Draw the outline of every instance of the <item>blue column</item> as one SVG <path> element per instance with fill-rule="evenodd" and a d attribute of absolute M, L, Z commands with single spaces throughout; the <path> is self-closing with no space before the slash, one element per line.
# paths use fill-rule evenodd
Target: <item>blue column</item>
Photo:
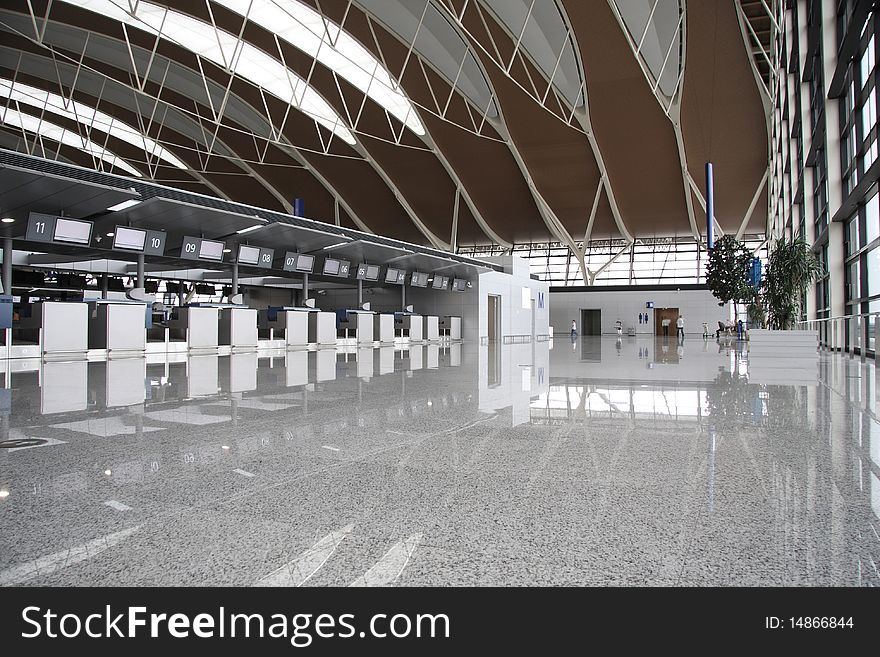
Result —
<path fill-rule="evenodd" d="M 713 166 L 711 162 L 706 162 L 706 199 L 707 231 L 707 248 L 712 249 L 714 245 L 714 191 Z"/>

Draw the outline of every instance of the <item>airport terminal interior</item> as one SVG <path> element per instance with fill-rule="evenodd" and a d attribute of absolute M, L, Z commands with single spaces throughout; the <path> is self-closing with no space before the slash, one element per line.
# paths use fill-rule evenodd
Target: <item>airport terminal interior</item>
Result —
<path fill-rule="evenodd" d="M 880 27 L 874 0 L 5 0 L 0 12 L 0 586 L 880 586 L 880 214 L 876 66 Z"/>

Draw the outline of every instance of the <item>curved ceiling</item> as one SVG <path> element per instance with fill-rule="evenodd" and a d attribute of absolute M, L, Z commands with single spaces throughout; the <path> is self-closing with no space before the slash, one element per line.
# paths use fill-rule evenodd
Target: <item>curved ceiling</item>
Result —
<path fill-rule="evenodd" d="M 307 217 L 440 247 L 534 241 L 562 242 L 577 252 L 584 240 L 702 235 L 705 223 L 700 172 L 706 159 L 715 163 L 717 224 L 726 232 L 764 232 L 767 221 L 766 195 L 761 186 L 767 166 L 767 131 L 761 94 L 733 4 L 675 0 L 233 0 L 16 0 L 0 8 L 0 145 L 69 160 L 270 208 L 291 211 L 294 198 L 304 198 Z"/>

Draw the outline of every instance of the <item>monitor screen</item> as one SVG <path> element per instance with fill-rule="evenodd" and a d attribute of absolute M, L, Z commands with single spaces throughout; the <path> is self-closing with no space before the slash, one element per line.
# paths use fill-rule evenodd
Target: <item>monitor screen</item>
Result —
<path fill-rule="evenodd" d="M 199 258 L 218 261 L 222 260 L 225 244 L 222 242 L 207 240 L 202 239 L 199 252 Z"/>
<path fill-rule="evenodd" d="M 453 289 L 456 291 L 464 291 L 467 287 L 467 281 L 463 279 L 454 279 L 454 285 Z"/>
<path fill-rule="evenodd" d="M 216 294 L 216 290 L 214 284 L 195 284 L 195 290 L 196 294 L 212 296 Z"/>
<path fill-rule="evenodd" d="M 399 270 L 392 268 L 388 268 L 386 274 L 385 281 L 389 283 L 397 283 Z"/>
<path fill-rule="evenodd" d="M 446 282 L 446 278 L 440 275 L 435 275 L 432 285 L 432 289 L 444 289 Z"/>
<path fill-rule="evenodd" d="M 297 259 L 296 266 L 297 271 L 311 272 L 313 270 L 314 260 L 314 256 L 308 255 L 299 255 Z"/>
<path fill-rule="evenodd" d="M 136 251 L 143 251 L 146 240 L 146 231 L 125 227 L 117 226 L 114 233 L 113 248 Z"/>
<path fill-rule="evenodd" d="M 260 257 L 260 249 L 256 247 L 244 245 L 239 245 L 238 262 L 242 264 L 248 264 L 255 265 L 259 263 Z"/>
<path fill-rule="evenodd" d="M 411 279 L 411 285 L 418 287 L 427 287 L 427 280 L 428 274 L 419 272 L 413 272 Z"/>
<path fill-rule="evenodd" d="M 328 259 L 324 260 L 323 273 L 326 275 L 339 275 L 340 261 L 333 259 Z"/>
<path fill-rule="evenodd" d="M 380 267 L 377 265 L 367 265 L 366 274 L 365 276 L 366 280 L 371 280 L 373 281 L 378 280 Z"/>
<path fill-rule="evenodd" d="M 71 220 L 58 217 L 56 220 L 55 231 L 53 236 L 53 240 L 61 242 L 80 244 L 89 244 L 91 235 L 91 230 L 92 226 L 91 222 Z"/>

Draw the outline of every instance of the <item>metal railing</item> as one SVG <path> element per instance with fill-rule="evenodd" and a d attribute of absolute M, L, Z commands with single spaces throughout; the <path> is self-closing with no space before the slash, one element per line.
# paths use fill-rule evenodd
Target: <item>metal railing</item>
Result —
<path fill-rule="evenodd" d="M 797 328 L 803 330 L 818 330 L 820 346 L 830 351 L 848 352 L 852 358 L 857 352 L 863 361 L 869 354 L 876 358 L 877 347 L 880 343 L 880 313 L 873 312 L 802 321 L 797 323 Z"/>

